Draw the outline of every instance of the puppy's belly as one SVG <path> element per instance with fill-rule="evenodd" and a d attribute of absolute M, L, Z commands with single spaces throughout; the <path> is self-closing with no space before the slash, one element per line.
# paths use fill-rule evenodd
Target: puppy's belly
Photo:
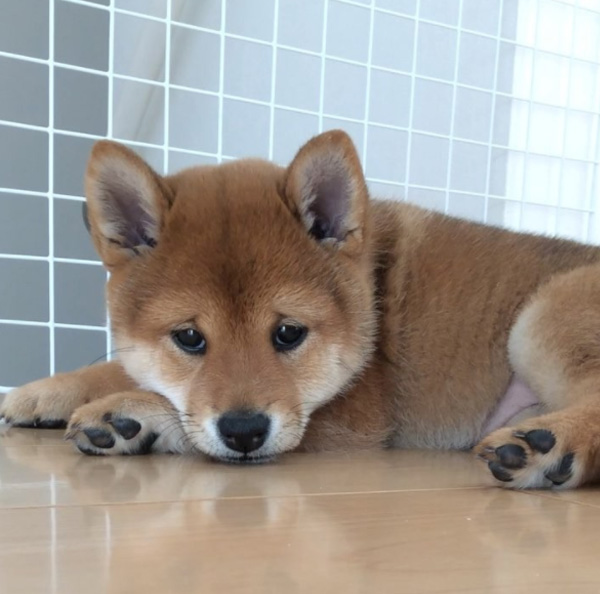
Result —
<path fill-rule="evenodd" d="M 543 413 L 543 406 L 535 394 L 528 385 L 514 375 L 507 389 L 507 390 L 487 419 L 482 430 L 481 438 L 495 430 L 505 426 L 513 424 L 526 418 Z"/>

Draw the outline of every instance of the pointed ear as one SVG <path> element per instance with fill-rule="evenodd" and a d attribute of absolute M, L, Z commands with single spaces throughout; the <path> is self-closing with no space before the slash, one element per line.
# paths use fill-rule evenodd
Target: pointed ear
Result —
<path fill-rule="evenodd" d="M 365 231 L 368 203 L 368 192 L 357 152 L 349 136 L 341 130 L 333 130 L 314 137 L 300 149 L 287 170 L 284 194 L 288 202 L 298 214 L 308 231 L 316 240 L 345 247 L 362 243 Z"/>
<path fill-rule="evenodd" d="M 85 182 L 87 201 L 87 213 L 91 234 L 97 250 L 106 267 L 113 268 L 154 247 L 159 242 L 165 215 L 172 203 L 172 194 L 162 179 L 135 153 L 122 145 L 111 141 L 100 141 L 94 145 L 87 167 Z"/>

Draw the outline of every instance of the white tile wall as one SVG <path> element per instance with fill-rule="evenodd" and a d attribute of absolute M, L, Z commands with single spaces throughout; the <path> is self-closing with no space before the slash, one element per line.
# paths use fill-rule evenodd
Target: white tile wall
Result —
<path fill-rule="evenodd" d="M 305 139 L 327 128 L 344 127 L 356 142 L 374 195 L 414 201 L 427 207 L 479 221 L 598 242 L 600 238 L 599 195 L 600 1 L 594 0 L 22 0 L 0 4 L 0 334 L 0 390 L 56 370 L 66 370 L 101 357 L 110 349 L 102 300 L 103 273 L 78 220 L 85 160 L 95 139 L 108 136 L 126 142 L 161 172 L 245 156 L 261 156 L 286 164 Z"/>

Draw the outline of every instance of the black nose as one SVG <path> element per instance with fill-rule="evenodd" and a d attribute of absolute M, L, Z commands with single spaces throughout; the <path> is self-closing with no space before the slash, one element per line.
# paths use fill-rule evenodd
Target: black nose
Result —
<path fill-rule="evenodd" d="M 261 413 L 257 413 L 252 411 L 241 410 L 227 412 L 221 416 L 217 424 L 223 441 L 228 448 L 239 452 L 248 453 L 258 449 L 263 445 L 267 438 L 270 425 L 270 421 L 269 417 Z"/>

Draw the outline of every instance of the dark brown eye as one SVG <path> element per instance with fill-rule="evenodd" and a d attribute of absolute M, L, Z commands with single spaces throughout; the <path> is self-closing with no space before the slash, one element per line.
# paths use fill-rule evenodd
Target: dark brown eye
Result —
<path fill-rule="evenodd" d="M 204 336 L 196 330 L 192 328 L 188 328 L 180 330 L 173 333 L 172 336 L 174 343 L 182 350 L 188 353 L 196 355 L 201 355 L 205 353 L 207 345 Z"/>
<path fill-rule="evenodd" d="M 272 337 L 273 345 L 278 352 L 287 351 L 297 348 L 304 340 L 307 334 L 307 328 L 298 324 L 285 323 L 278 326 L 275 330 Z"/>

